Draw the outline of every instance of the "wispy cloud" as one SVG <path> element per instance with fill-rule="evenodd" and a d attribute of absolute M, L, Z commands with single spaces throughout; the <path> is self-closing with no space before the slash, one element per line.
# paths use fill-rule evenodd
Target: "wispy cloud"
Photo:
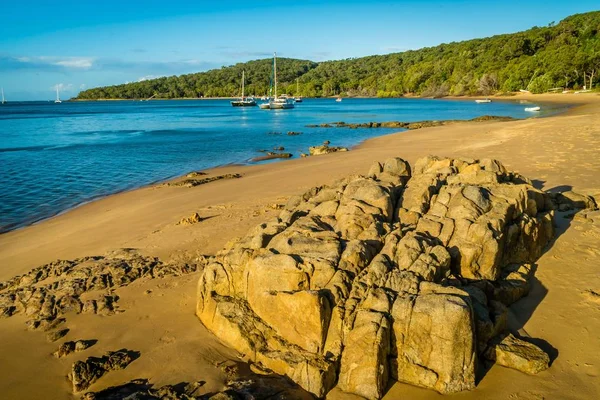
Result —
<path fill-rule="evenodd" d="M 92 68 L 94 65 L 95 58 L 89 57 L 69 57 L 47 56 L 19 56 L 15 57 L 5 56 L 0 56 L 0 69 L 7 69 L 11 70 L 20 69 L 70 70 L 83 70 Z"/>
<path fill-rule="evenodd" d="M 55 85 L 54 85 L 50 88 L 51 90 L 56 91 L 57 89 L 60 91 L 70 91 L 73 89 L 74 85 L 70 83 L 67 84 L 63 83 L 59 83 Z"/>
<path fill-rule="evenodd" d="M 84 90 L 86 88 L 86 84 L 80 84 L 79 88 L 80 90 Z"/>
<path fill-rule="evenodd" d="M 143 76 L 137 79 L 139 80 L 136 81 L 141 82 L 148 80 L 159 78 L 165 76 L 163 75 L 154 75 L 150 74 L 150 75 Z"/>
<path fill-rule="evenodd" d="M 90 69 L 93 65 L 94 59 L 90 58 L 82 58 L 73 57 L 61 60 L 53 61 L 55 62 L 49 61 L 55 65 L 62 66 L 67 68 L 86 69 Z"/>

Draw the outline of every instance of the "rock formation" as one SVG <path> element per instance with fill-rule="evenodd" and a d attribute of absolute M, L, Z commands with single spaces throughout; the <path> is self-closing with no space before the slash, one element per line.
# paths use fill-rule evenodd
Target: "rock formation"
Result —
<path fill-rule="evenodd" d="M 163 263 L 156 258 L 145 257 L 132 250 L 124 249 L 105 256 L 86 257 L 74 260 L 60 260 L 35 268 L 26 274 L 15 277 L 5 282 L 0 282 L 0 317 L 9 317 L 15 314 L 23 314 L 28 318 L 27 325 L 30 330 L 51 331 L 65 322 L 64 315 L 70 312 L 79 313 L 90 313 L 102 315 L 111 315 L 118 311 L 117 306 L 118 296 L 111 292 L 118 287 L 126 286 L 139 279 L 146 278 L 158 278 L 170 275 L 178 276 L 196 271 L 196 265 Z M 68 328 L 48 333 L 48 341 L 54 341 L 67 334 Z M 84 300 L 82 294 L 94 292 Z"/>
<path fill-rule="evenodd" d="M 125 368 L 134 360 L 139 356 L 139 353 L 126 350 L 120 350 L 113 352 L 109 352 L 105 355 L 101 357 L 90 357 L 84 361 L 78 361 L 73 364 L 72 369 L 68 376 L 72 383 L 74 393 L 80 392 L 86 389 L 100 378 L 110 371 L 115 370 L 120 370 Z"/>
<path fill-rule="evenodd" d="M 506 337 L 507 306 L 528 293 L 532 266 L 554 234 L 553 220 L 555 203 L 547 194 L 534 188 L 526 178 L 507 170 L 499 161 L 426 157 L 411 165 L 397 157 L 373 165 L 366 176 L 353 176 L 327 186 L 313 188 L 301 196 L 292 197 L 277 218 L 257 226 L 242 238 L 231 242 L 208 263 L 199 281 L 196 314 L 207 328 L 254 363 L 297 382 L 301 387 L 321 398 L 337 384 L 341 390 L 371 399 L 381 399 L 390 378 L 447 394 L 475 388 L 477 363 L 494 348 L 497 360 L 507 360 L 509 351 L 497 339 Z M 519 362 L 502 361 L 503 365 L 518 367 Z"/>
<path fill-rule="evenodd" d="M 309 147 L 309 154 L 312 156 L 327 154 L 337 152 L 344 152 L 349 150 L 345 147 L 341 147 L 331 146 L 330 148 L 329 144 L 324 144 L 322 145 Z"/>

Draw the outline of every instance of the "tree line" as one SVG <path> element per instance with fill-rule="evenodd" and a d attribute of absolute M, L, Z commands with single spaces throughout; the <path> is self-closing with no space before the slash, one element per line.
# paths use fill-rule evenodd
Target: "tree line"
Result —
<path fill-rule="evenodd" d="M 283 58 L 277 59 L 278 92 L 298 96 L 312 97 L 333 96 L 399 97 L 408 94 L 432 97 L 451 95 L 479 95 L 526 90 L 536 93 L 565 89 L 600 88 L 598 76 L 600 72 L 600 11 L 569 16 L 557 24 L 552 23 L 545 27 L 537 27 L 521 32 L 446 44 L 405 52 L 317 63 L 312 61 Z M 226 97 L 239 96 L 243 69 L 246 77 L 246 94 L 259 96 L 268 95 L 271 77 L 272 59 L 265 59 L 246 62 L 205 72 L 160 78 L 139 82 L 89 89 L 79 93 L 77 99 L 111 99 L 178 98 Z"/>

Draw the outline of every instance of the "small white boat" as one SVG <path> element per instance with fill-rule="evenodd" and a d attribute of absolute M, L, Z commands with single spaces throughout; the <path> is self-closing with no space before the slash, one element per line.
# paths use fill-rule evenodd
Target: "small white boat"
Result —
<path fill-rule="evenodd" d="M 537 106 L 535 107 L 528 107 L 524 109 L 525 111 L 530 112 L 537 112 L 541 110 L 541 107 Z"/>
<path fill-rule="evenodd" d="M 478 99 L 474 101 L 477 103 L 490 103 L 493 101 L 489 99 Z"/>
<path fill-rule="evenodd" d="M 337 97 L 335 101 L 338 102 L 342 102 L 342 99 L 343 98 L 339 97 L 338 98 Z"/>
<path fill-rule="evenodd" d="M 62 102 L 59 97 L 59 89 L 57 84 L 56 89 L 56 101 L 55 99 L 54 103 L 62 103 Z"/>
<path fill-rule="evenodd" d="M 0 104 L 5 104 L 6 102 L 5 100 L 3 88 L 2 89 L 2 103 Z"/>

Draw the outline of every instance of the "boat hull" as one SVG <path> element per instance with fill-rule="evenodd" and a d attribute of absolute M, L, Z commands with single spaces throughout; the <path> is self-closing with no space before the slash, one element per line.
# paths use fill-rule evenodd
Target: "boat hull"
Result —
<path fill-rule="evenodd" d="M 271 107 L 269 103 L 264 103 L 259 105 L 260 109 L 270 109 Z"/>
<path fill-rule="evenodd" d="M 253 107 L 257 105 L 258 104 L 254 101 L 231 101 L 231 105 L 234 107 Z"/>

